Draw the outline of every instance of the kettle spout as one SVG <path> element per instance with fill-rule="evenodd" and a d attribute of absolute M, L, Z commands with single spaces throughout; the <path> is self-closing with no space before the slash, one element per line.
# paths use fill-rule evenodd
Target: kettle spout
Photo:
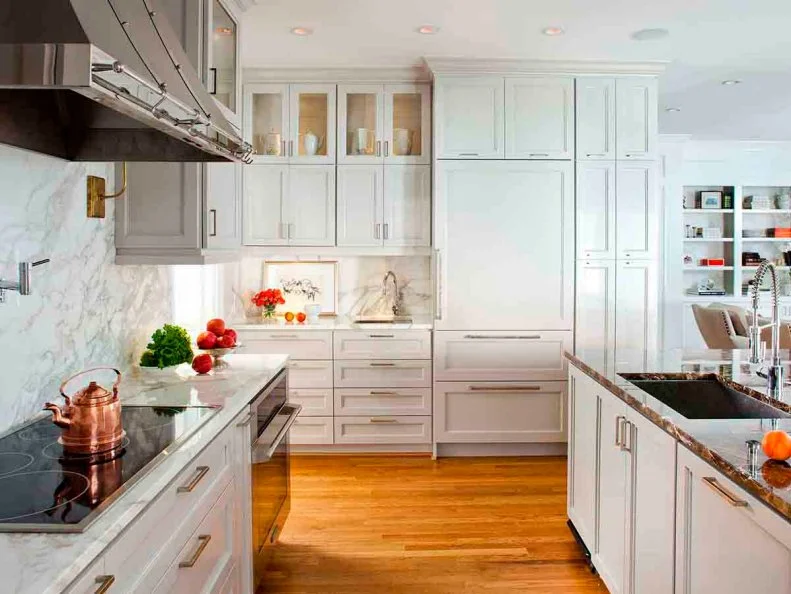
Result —
<path fill-rule="evenodd" d="M 53 423 L 62 428 L 68 428 L 71 424 L 71 420 L 64 415 L 61 410 L 60 407 L 55 404 L 51 403 L 46 403 L 43 410 L 50 410 L 53 414 Z"/>

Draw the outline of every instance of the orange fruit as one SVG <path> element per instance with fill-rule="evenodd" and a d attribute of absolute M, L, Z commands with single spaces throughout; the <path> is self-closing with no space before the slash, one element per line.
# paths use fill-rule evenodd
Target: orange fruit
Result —
<path fill-rule="evenodd" d="M 293 322 L 294 318 L 295 318 L 295 314 L 291 312 L 286 312 L 284 315 L 286 322 Z"/>
<path fill-rule="evenodd" d="M 300 323 L 304 323 L 304 322 L 306 319 L 306 314 L 302 312 L 298 312 L 297 315 L 297 321 Z"/>
<path fill-rule="evenodd" d="M 762 448 L 764 453 L 770 458 L 774 460 L 784 461 L 791 457 L 791 438 L 784 430 L 773 430 L 766 433 L 762 440 Z"/>

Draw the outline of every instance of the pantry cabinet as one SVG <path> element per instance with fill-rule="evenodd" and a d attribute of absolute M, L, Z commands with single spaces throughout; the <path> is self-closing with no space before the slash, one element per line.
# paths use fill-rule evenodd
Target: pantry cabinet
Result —
<path fill-rule="evenodd" d="M 615 107 L 616 83 L 614 78 L 581 77 L 576 79 L 576 154 L 577 160 L 614 160 L 616 156 L 615 148 L 616 132 L 616 116 Z"/>
<path fill-rule="evenodd" d="M 615 338 L 617 309 L 616 300 L 616 262 L 612 260 L 577 261 L 576 321 L 575 330 L 576 348 L 578 352 L 584 352 L 586 357 L 596 357 L 608 370 L 613 368 L 615 351 Z"/>
<path fill-rule="evenodd" d="M 644 363 L 648 354 L 656 350 L 658 329 L 657 316 L 658 308 L 657 265 L 654 261 L 618 261 L 616 267 L 616 294 L 615 307 L 617 314 L 615 333 L 615 345 L 616 353 L 640 352 Z"/>
<path fill-rule="evenodd" d="M 638 77 L 624 77 L 616 79 L 616 158 L 620 160 L 655 160 L 658 156 L 657 148 L 658 138 L 658 80 L 654 77 L 640 76 Z"/>
<path fill-rule="evenodd" d="M 612 161 L 578 161 L 576 167 L 576 217 L 577 229 L 576 233 L 577 257 L 588 259 L 614 259 L 616 255 L 616 234 L 622 231 L 616 224 L 616 163 Z"/>
<path fill-rule="evenodd" d="M 657 259 L 659 246 L 658 231 L 658 194 L 657 163 L 652 161 L 618 162 L 616 169 L 616 214 L 615 218 L 616 238 L 616 258 L 633 259 Z"/>
<path fill-rule="evenodd" d="M 250 165 L 245 167 L 244 200 L 244 245 L 335 246 L 335 166 L 295 165 Z"/>
<path fill-rule="evenodd" d="M 574 79 L 570 77 L 518 77 L 505 79 L 505 155 L 507 159 L 572 159 L 574 154 Z"/>

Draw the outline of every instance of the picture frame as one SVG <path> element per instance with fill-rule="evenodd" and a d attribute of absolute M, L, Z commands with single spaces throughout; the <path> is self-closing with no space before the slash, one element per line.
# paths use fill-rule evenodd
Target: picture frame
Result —
<path fill-rule="evenodd" d="M 277 288 L 281 290 L 286 303 L 278 308 L 281 314 L 288 311 L 295 312 L 304 311 L 306 305 L 313 303 L 321 305 L 321 317 L 333 317 L 337 315 L 338 261 L 264 261 L 263 268 L 263 280 L 265 288 Z M 313 289 L 319 289 L 315 299 L 311 301 L 307 295 Z"/>
<path fill-rule="evenodd" d="M 722 209 L 722 191 L 701 191 L 700 194 L 701 209 Z"/>

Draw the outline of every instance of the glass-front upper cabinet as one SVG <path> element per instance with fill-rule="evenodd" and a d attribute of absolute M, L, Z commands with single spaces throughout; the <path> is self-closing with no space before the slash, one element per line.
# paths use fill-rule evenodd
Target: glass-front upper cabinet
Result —
<path fill-rule="evenodd" d="M 208 31 L 207 56 L 208 70 L 206 82 L 206 86 L 210 94 L 226 109 L 231 120 L 238 125 L 238 116 L 240 109 L 239 92 L 240 86 L 239 47 L 239 36 L 238 23 L 232 12 L 219 0 L 208 0 L 209 22 L 210 26 Z"/>
<path fill-rule="evenodd" d="M 336 128 L 336 94 L 335 85 L 321 84 L 256 84 L 245 84 L 245 120 L 244 131 L 245 137 L 254 147 L 254 161 L 261 162 L 335 164 Z"/>
<path fill-rule="evenodd" d="M 338 85 L 339 115 L 339 163 L 383 162 L 421 164 L 430 163 L 430 85 L 397 84 L 393 85 Z"/>

